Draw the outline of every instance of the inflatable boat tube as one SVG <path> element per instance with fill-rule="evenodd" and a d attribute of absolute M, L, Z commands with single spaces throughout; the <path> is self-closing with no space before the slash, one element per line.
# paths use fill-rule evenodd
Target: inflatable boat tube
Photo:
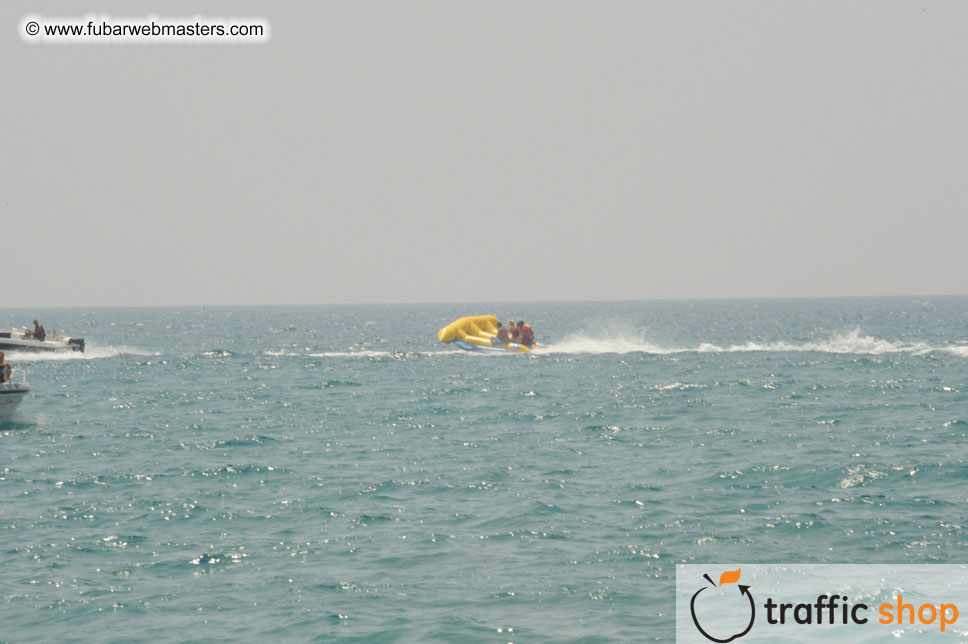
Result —
<path fill-rule="evenodd" d="M 446 344 L 453 343 L 462 349 L 472 351 L 509 352 L 529 353 L 535 350 L 546 349 L 547 345 L 535 341 L 530 347 L 516 343 L 498 344 L 496 340 L 498 317 L 491 315 L 480 315 L 460 318 L 444 327 L 438 332 L 438 337 L 441 342 Z"/>

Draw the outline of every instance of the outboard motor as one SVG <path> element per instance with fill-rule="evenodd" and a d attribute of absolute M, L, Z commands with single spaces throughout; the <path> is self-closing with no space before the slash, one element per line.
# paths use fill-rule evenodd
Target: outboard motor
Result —
<path fill-rule="evenodd" d="M 73 351 L 84 352 L 85 350 L 85 340 L 82 338 L 68 338 L 68 344 Z"/>

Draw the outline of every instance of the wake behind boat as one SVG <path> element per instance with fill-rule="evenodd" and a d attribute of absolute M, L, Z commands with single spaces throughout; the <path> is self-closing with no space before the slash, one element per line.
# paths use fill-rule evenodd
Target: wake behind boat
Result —
<path fill-rule="evenodd" d="M 25 328 L 21 328 L 0 332 L 0 351 L 62 352 L 76 351 L 85 352 L 85 339 L 57 335 L 53 332 L 42 340 L 37 339 Z"/>
<path fill-rule="evenodd" d="M 502 326 L 497 317 L 492 315 L 462 317 L 443 328 L 438 333 L 439 340 L 445 344 L 452 343 L 465 350 L 472 351 L 527 353 L 548 348 L 548 345 L 539 342 L 523 343 L 513 341 L 503 342 L 499 339 L 499 328 Z"/>

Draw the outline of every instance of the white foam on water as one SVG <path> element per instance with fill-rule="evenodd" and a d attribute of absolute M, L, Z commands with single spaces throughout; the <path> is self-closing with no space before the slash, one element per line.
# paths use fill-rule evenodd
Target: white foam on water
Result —
<path fill-rule="evenodd" d="M 850 488 L 864 485 L 868 482 L 888 476 L 883 472 L 878 471 L 865 465 L 855 465 L 847 469 L 846 476 L 837 483 L 838 487 L 843 488 Z"/>
<path fill-rule="evenodd" d="M 69 351 L 65 352 L 26 352 L 10 351 L 6 352 L 6 359 L 10 362 L 70 361 L 75 360 L 93 360 L 126 356 L 140 356 L 149 357 L 162 355 L 161 352 L 152 351 L 124 346 L 88 346 L 84 352 Z"/>
<path fill-rule="evenodd" d="M 953 355 L 961 357 L 968 358 L 968 345 L 953 345 L 949 346 L 941 347 L 941 351 L 949 353 Z"/>
<path fill-rule="evenodd" d="M 962 357 L 968 357 L 968 345 L 954 345 L 934 346 L 921 341 L 890 341 L 863 334 L 858 328 L 848 332 L 837 333 L 826 339 L 798 343 L 786 341 L 760 342 L 751 341 L 724 346 L 706 342 L 690 347 L 664 347 L 628 334 L 616 334 L 600 336 L 584 335 L 572 335 L 552 344 L 548 352 L 555 353 L 590 354 L 614 354 L 641 353 L 663 355 L 682 353 L 800 352 L 807 352 L 837 354 L 874 355 L 901 353 L 920 355 L 941 351 Z"/>
<path fill-rule="evenodd" d="M 715 346 L 717 350 L 727 352 L 810 352 L 846 354 L 877 355 L 891 353 L 903 353 L 924 354 L 936 349 L 923 342 L 893 342 L 861 334 L 859 328 L 849 332 L 836 334 L 828 339 L 797 344 L 783 341 L 764 343 L 748 342 L 741 345 L 732 345 L 724 349 Z"/>
<path fill-rule="evenodd" d="M 585 335 L 572 335 L 555 342 L 545 351 L 540 351 L 535 353 L 603 354 L 622 354 L 633 353 L 666 354 L 688 351 L 687 349 L 664 348 L 631 335 L 618 334 L 604 337 L 596 337 Z"/>
<path fill-rule="evenodd" d="M 378 358 L 412 356 L 434 356 L 455 353 L 461 354 L 469 352 L 455 352 L 451 350 L 431 351 L 398 351 L 366 350 L 362 349 L 355 351 L 346 351 L 300 352 L 265 350 L 262 355 L 273 357 L 320 358 Z"/>
<path fill-rule="evenodd" d="M 370 358 L 389 357 L 395 354 L 388 351 L 364 350 L 359 351 L 337 351 L 309 353 L 302 354 L 309 357 L 326 358 L 339 358 L 343 357 L 356 358 Z"/>
<path fill-rule="evenodd" d="M 315 352 L 308 351 L 300 352 L 269 350 L 261 352 L 263 355 L 271 357 L 290 357 L 303 358 L 307 357 L 318 358 L 350 357 L 357 358 L 389 357 L 395 354 L 388 351 L 365 350 L 353 351 L 337 351 Z"/>

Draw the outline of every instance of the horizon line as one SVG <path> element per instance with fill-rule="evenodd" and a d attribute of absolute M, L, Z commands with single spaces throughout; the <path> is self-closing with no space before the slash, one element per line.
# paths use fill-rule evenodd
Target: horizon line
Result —
<path fill-rule="evenodd" d="M 739 296 L 639 298 L 557 300 L 546 299 L 526 300 L 433 300 L 409 302 L 405 301 L 368 301 L 354 302 L 350 301 L 303 303 L 221 303 L 199 304 L 184 303 L 180 304 L 103 304 L 87 306 L 81 305 L 21 305 L 0 307 L 0 311 L 9 310 L 42 309 L 114 309 L 139 308 L 252 308 L 320 307 L 385 306 L 458 305 L 529 304 L 593 304 L 647 302 L 713 302 L 736 301 L 803 300 L 889 299 L 914 298 L 949 298 L 968 297 L 968 293 L 936 293 L 932 294 L 854 295 Z"/>

